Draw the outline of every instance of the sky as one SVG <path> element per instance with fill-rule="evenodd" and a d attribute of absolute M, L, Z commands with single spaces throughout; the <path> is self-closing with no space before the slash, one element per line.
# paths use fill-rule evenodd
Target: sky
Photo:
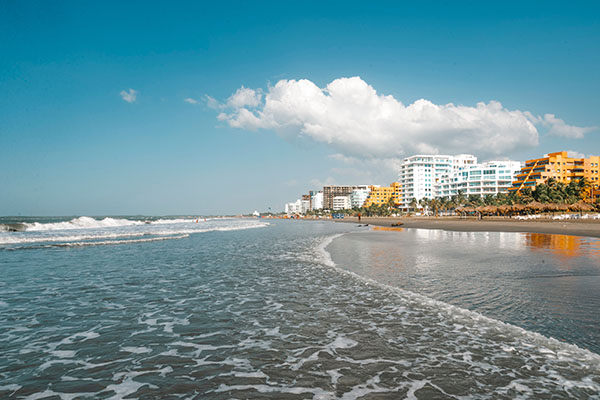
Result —
<path fill-rule="evenodd" d="M 284 204 L 326 184 L 389 184 L 397 179 L 398 160 L 416 153 L 473 153 L 482 161 L 502 159 L 525 160 L 563 149 L 586 156 L 600 153 L 600 2 L 442 2 L 177 2 L 54 2 L 2 1 L 0 9 L 0 215 L 120 215 L 231 214 L 283 209 Z"/>

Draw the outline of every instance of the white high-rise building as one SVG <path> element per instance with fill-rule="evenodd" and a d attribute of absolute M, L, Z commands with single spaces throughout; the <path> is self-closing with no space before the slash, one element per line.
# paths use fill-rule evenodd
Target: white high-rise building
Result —
<path fill-rule="evenodd" d="M 347 209 L 351 208 L 350 196 L 335 196 L 333 199 L 333 210 L 340 210 Z"/>
<path fill-rule="evenodd" d="M 351 208 L 361 208 L 369 195 L 371 191 L 370 187 L 365 189 L 354 189 L 350 195 L 350 204 Z"/>
<path fill-rule="evenodd" d="M 432 199 L 435 195 L 435 186 L 443 176 L 466 167 L 477 164 L 477 156 L 466 154 L 461 154 L 456 156 L 446 155 L 415 155 L 405 158 L 402 162 L 400 168 L 399 179 L 402 189 L 402 196 L 400 208 L 408 208 L 411 201 L 414 197 L 418 200 L 425 198 Z"/>
<path fill-rule="evenodd" d="M 483 196 L 488 194 L 507 193 L 516 175 L 521 170 L 521 163 L 516 161 L 491 161 L 486 163 L 471 165 L 455 170 L 448 174 L 442 176 L 435 186 L 435 197 L 446 197 L 457 195 L 459 190 L 466 196 L 471 195 L 476 195 Z"/>
<path fill-rule="evenodd" d="M 311 198 L 312 206 L 312 210 L 318 210 L 323 209 L 323 193 L 324 192 L 320 191 L 319 192 L 313 193 Z"/>
<path fill-rule="evenodd" d="M 294 214 L 298 214 L 302 213 L 302 201 L 303 200 L 299 199 L 294 202 L 286 203 L 284 209 L 285 207 L 285 213 L 289 215 Z"/>

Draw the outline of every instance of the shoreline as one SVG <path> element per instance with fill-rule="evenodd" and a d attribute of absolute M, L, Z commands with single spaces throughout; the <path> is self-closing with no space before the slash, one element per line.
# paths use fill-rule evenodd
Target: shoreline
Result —
<path fill-rule="evenodd" d="M 471 219 L 461 219 L 457 217 L 422 218 L 414 217 L 362 217 L 360 224 L 367 224 L 380 227 L 392 227 L 392 224 L 401 223 L 400 228 L 435 229 L 464 232 L 510 232 L 556 234 L 600 238 L 600 220 L 571 220 L 567 221 L 539 220 L 534 221 L 505 219 L 485 219 L 481 220 Z M 335 220 L 334 222 L 359 224 L 357 217 L 347 217 L 342 220 Z"/>

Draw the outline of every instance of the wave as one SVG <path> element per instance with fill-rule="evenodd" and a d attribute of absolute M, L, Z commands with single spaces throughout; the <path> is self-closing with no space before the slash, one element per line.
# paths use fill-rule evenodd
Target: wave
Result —
<path fill-rule="evenodd" d="M 68 221 L 52 223 L 40 223 L 36 222 L 32 223 L 23 223 L 26 231 L 42 231 L 63 230 L 80 229 L 99 228 L 118 227 L 138 225 L 142 225 L 146 223 L 145 221 L 140 221 L 107 217 L 100 220 L 85 216 L 82 216 Z"/>
<path fill-rule="evenodd" d="M 338 237 L 353 233 L 344 233 L 325 237 L 316 247 L 316 252 L 318 256 L 318 260 L 321 264 L 367 284 L 384 290 L 392 294 L 424 306 L 434 308 L 457 320 L 462 319 L 489 326 L 508 333 L 516 338 L 554 351 L 557 356 L 568 356 L 580 362 L 594 364 L 595 368 L 600 368 L 600 355 L 571 343 L 567 343 L 554 338 L 513 325 L 484 315 L 478 312 L 463 308 L 431 298 L 421 294 L 386 284 L 345 269 L 337 265 L 332 259 L 330 254 L 325 248 Z"/>
<path fill-rule="evenodd" d="M 102 219 L 97 219 L 86 216 L 81 216 L 68 221 L 47 223 L 33 222 L 20 222 L 4 224 L 0 224 L 0 232 L 46 231 L 82 229 L 120 227 L 142 225 L 160 225 L 205 222 L 216 220 L 213 218 L 168 218 L 137 220 L 122 218 L 118 218 L 106 217 Z"/>
<path fill-rule="evenodd" d="M 167 229 L 163 228 L 149 231 L 125 232 L 114 232 L 108 233 L 105 231 L 94 233 L 70 234 L 66 235 L 54 234 L 34 237 L 21 235 L 15 236 L 0 236 L 0 245 L 16 245 L 46 243 L 80 242 L 87 241 L 112 240 L 125 243 L 124 239 L 132 238 L 153 237 L 145 241 L 151 241 L 152 238 L 160 237 L 187 236 L 197 233 L 203 233 L 217 231 L 231 231 L 266 227 L 270 224 L 257 221 L 251 224 L 231 226 L 206 226 L 194 224 L 193 228 L 188 227 L 184 228 Z M 140 241 L 142 241 L 146 239 L 134 239 Z"/>

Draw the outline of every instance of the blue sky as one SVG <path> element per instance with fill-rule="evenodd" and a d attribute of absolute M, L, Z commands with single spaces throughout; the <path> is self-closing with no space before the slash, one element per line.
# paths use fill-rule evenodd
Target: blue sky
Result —
<path fill-rule="evenodd" d="M 463 111 L 475 118 L 482 131 L 472 133 L 481 159 L 506 158 L 522 160 L 553 151 L 570 150 L 588 155 L 600 153 L 600 49 L 600 5 L 596 2 L 497 2 L 371 2 L 346 2 L 221 2 L 217 5 L 192 2 L 60 2 L 0 2 L 0 215 L 221 214 L 283 208 L 283 204 L 324 183 L 388 184 L 396 179 L 392 161 L 414 150 L 432 147 L 443 154 L 455 149 L 460 130 L 439 131 L 447 119 Z M 383 94 L 406 106 L 424 98 L 434 106 L 454 104 L 441 114 L 405 136 L 405 117 L 391 118 L 392 125 L 371 130 L 368 114 L 383 107 Z M 326 93 L 291 99 L 284 112 L 271 101 L 281 80 L 282 98 L 293 97 L 296 89 L 329 88 Z M 347 109 L 345 101 L 334 103 L 334 82 L 340 91 L 368 99 L 370 106 Z M 232 96 L 242 88 L 251 89 L 260 103 L 232 107 Z M 333 104 L 323 116 L 317 110 L 301 111 L 297 105 L 316 97 Z M 488 108 L 477 110 L 477 103 L 501 102 L 501 113 L 490 118 Z M 494 142 L 481 148 L 500 125 L 507 144 Z M 261 118 L 254 125 L 239 118 L 241 108 Z M 136 101 L 126 102 L 119 93 L 134 89 Z M 349 114 L 358 119 L 346 128 L 342 116 Z"/>

